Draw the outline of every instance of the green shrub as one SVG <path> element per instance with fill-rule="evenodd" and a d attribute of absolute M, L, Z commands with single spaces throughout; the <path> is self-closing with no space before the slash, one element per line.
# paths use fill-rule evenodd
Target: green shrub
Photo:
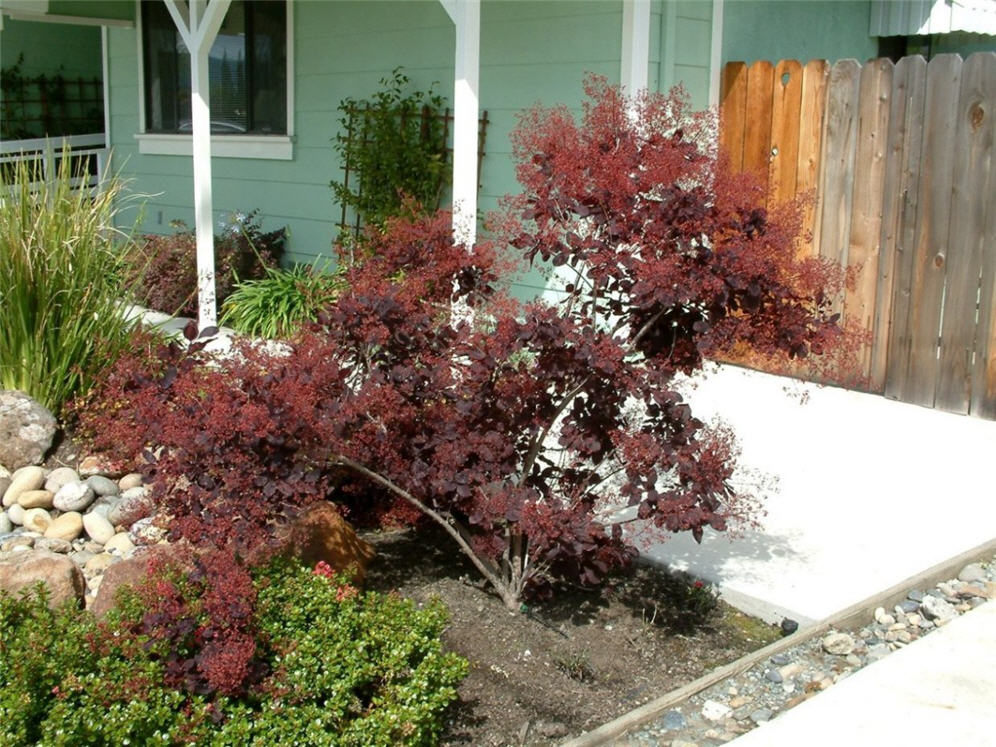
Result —
<path fill-rule="evenodd" d="M 105 181 L 97 192 L 73 187 L 79 173 L 67 151 L 62 153 L 54 180 L 44 180 L 38 162 L 20 162 L 10 167 L 0 188 L 0 388 L 23 390 L 58 415 L 69 398 L 89 390 L 97 374 L 125 349 L 132 323 L 125 319 L 119 300 L 122 292 L 122 264 L 116 244 L 127 237 L 113 226 L 123 184 L 114 177 Z"/>
<path fill-rule="evenodd" d="M 240 281 L 222 305 L 221 323 L 245 334 L 267 338 L 288 337 L 294 334 L 303 323 L 316 321 L 320 311 L 336 298 L 342 286 L 341 275 L 328 273 L 307 266 L 299 265 L 291 269 L 266 268 L 264 278 Z"/>
<path fill-rule="evenodd" d="M 447 617 L 438 603 L 421 609 L 395 596 L 356 592 L 341 576 L 278 563 L 255 574 L 256 593 L 255 623 L 269 674 L 248 693 L 233 698 L 165 685 L 168 642 L 142 632 L 150 612 L 138 591 L 123 592 L 118 606 L 102 624 L 76 609 L 48 610 L 43 593 L 20 600 L 0 594 L 0 745 L 167 745 L 188 743 L 227 745 L 433 745 L 442 730 L 442 712 L 456 697 L 456 686 L 468 669 L 465 660 L 442 651 L 439 638 Z"/>

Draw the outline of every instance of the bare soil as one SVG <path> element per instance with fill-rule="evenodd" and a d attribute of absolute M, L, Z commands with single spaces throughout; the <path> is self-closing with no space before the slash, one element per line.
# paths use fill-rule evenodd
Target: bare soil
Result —
<path fill-rule="evenodd" d="M 675 578 L 662 569 L 641 564 L 615 577 L 599 592 L 568 587 L 560 589 L 551 602 L 535 604 L 525 613 L 511 613 L 486 587 L 473 567 L 443 534 L 437 536 L 423 527 L 417 535 L 412 531 L 368 532 L 362 536 L 377 547 L 378 555 L 368 570 L 366 588 L 382 591 L 395 591 L 422 604 L 438 596 L 450 611 L 450 624 L 443 637 L 446 645 L 470 661 L 470 673 L 459 689 L 459 700 L 452 709 L 443 745 L 551 745 L 600 725 L 777 639 L 781 631 L 721 603 L 706 620 L 681 633 L 660 624 Z"/>

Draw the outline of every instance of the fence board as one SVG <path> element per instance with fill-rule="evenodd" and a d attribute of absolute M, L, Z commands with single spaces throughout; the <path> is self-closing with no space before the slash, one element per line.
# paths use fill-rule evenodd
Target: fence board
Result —
<path fill-rule="evenodd" d="M 859 100 L 857 114 L 858 128 L 853 175 L 852 207 L 848 238 L 847 263 L 854 276 L 854 285 L 845 292 L 845 318 L 858 324 L 867 335 L 867 339 L 857 354 L 863 377 L 870 377 L 873 346 L 878 338 L 875 322 L 875 310 L 879 263 L 879 245 L 882 217 L 883 184 L 885 175 L 885 155 L 890 109 L 890 100 L 893 63 L 886 58 L 867 63 L 861 70 Z"/>
<path fill-rule="evenodd" d="M 771 138 L 769 149 L 770 155 L 768 208 L 796 198 L 797 183 L 803 67 L 799 62 L 792 60 L 778 62 L 774 69 L 773 82 Z"/>
<path fill-rule="evenodd" d="M 820 255 L 845 265 L 849 239 L 850 215 L 854 178 L 854 156 L 857 137 L 857 108 L 861 66 L 854 60 L 842 60 L 835 64 L 830 73 L 827 96 L 826 121 L 824 137 L 824 160 L 821 188 L 823 192 Z"/>
<path fill-rule="evenodd" d="M 986 221 L 983 239 L 986 250 L 982 261 L 979 306 L 979 318 L 976 330 L 975 356 L 973 364 L 972 381 L 971 414 L 996 420 L 996 171 L 990 162 L 989 184 L 983 199 L 987 200 Z M 996 116 L 996 108 L 991 100 L 986 116 L 991 120 Z M 996 53 L 989 63 L 990 70 L 996 66 Z"/>
<path fill-rule="evenodd" d="M 909 323 L 916 221 L 918 211 L 923 129 L 922 124 L 926 95 L 927 62 L 923 57 L 913 56 L 901 59 L 894 70 L 886 178 L 883 189 L 884 193 L 880 269 L 880 284 L 877 302 L 877 326 L 879 330 L 888 329 L 886 343 L 877 348 L 873 359 L 870 387 L 876 391 L 882 389 L 887 397 L 898 398 L 903 385 L 911 347 Z"/>
<path fill-rule="evenodd" d="M 969 57 L 963 64 L 960 94 L 956 112 L 957 126 L 954 155 L 946 281 L 939 352 L 939 376 L 934 406 L 949 411 L 968 414 L 971 396 L 971 375 L 984 236 L 986 227 L 986 203 L 977 196 L 988 194 L 994 131 L 992 114 L 996 103 L 996 76 L 986 76 L 986 55 Z"/>
<path fill-rule="evenodd" d="M 720 122 L 720 144 L 729 156 L 731 169 L 738 172 L 743 169 L 744 138 L 746 127 L 747 90 L 748 68 L 744 62 L 732 62 L 724 67 L 722 79 Z"/>
<path fill-rule="evenodd" d="M 813 219 L 821 210 L 821 196 L 817 189 L 819 183 L 826 93 L 829 76 L 829 64 L 824 60 L 811 60 L 804 67 L 800 107 L 799 144 L 796 187 L 797 195 L 803 196 L 807 201 L 803 209 L 803 228 L 808 235 L 801 239 L 798 247 L 801 255 L 808 256 L 819 253 L 814 247 L 819 247 L 819 227 Z"/>
<path fill-rule="evenodd" d="M 774 68 L 769 61 L 755 61 L 748 70 L 746 117 L 743 162 L 742 170 L 756 173 L 762 181 L 767 184 L 770 154 L 772 99 Z"/>
<path fill-rule="evenodd" d="M 940 328 L 940 312 L 945 280 L 950 201 L 953 177 L 953 154 L 962 61 L 957 55 L 939 55 L 928 63 L 928 75 L 920 194 L 921 200 L 918 221 L 909 329 L 911 337 L 910 355 L 902 393 L 903 401 L 930 406 L 934 404 L 937 376 L 937 347 Z"/>

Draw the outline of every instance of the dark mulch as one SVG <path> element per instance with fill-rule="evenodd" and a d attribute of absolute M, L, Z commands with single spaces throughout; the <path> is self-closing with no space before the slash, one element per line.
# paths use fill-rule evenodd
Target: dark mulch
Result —
<path fill-rule="evenodd" d="M 394 590 L 421 603 L 438 596 L 450 611 L 451 621 L 443 639 L 448 647 L 471 661 L 471 671 L 459 690 L 460 700 L 452 710 L 444 745 L 550 745 L 589 730 L 779 638 L 778 629 L 743 615 L 722 603 L 704 623 L 682 633 L 660 626 L 668 588 L 674 588 L 674 578 L 658 568 L 638 564 L 631 573 L 616 577 L 600 593 L 574 588 L 562 589 L 552 602 L 536 604 L 527 614 L 509 612 L 495 595 L 489 593 L 474 569 L 444 534 L 431 531 L 415 534 L 409 531 L 363 533 L 380 553 L 368 570 L 367 587 L 381 591 Z"/>

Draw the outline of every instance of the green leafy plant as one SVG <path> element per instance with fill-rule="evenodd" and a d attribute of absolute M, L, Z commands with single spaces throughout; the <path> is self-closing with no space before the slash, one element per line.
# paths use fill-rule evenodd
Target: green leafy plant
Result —
<path fill-rule="evenodd" d="M 5 745 L 232 744 L 257 745 L 422 745 L 436 742 L 443 726 L 442 712 L 456 698 L 456 686 L 467 672 L 467 662 L 442 650 L 439 637 L 446 623 L 445 611 L 436 603 L 422 609 L 395 596 L 358 592 L 346 579 L 322 564 L 314 569 L 282 563 L 255 570 L 250 597 L 232 598 L 245 590 L 242 583 L 231 585 L 228 572 L 185 579 L 166 566 L 142 588 L 119 592 L 118 605 L 102 623 L 78 608 L 48 609 L 43 590 L 21 599 L 0 593 L 0 741 Z M 215 650 L 214 635 L 227 618 L 238 621 L 248 604 L 252 609 L 251 627 L 267 675 L 229 693 L 170 677 L 179 664 L 177 643 L 184 635 L 201 646 L 193 662 L 205 671 L 223 675 L 231 666 L 230 652 Z M 168 592 L 151 608 L 147 601 L 157 590 Z"/>
<path fill-rule="evenodd" d="M 396 67 L 391 76 L 380 80 L 383 88 L 367 100 L 344 99 L 337 108 L 343 115 L 340 121 L 340 133 L 335 140 L 335 150 L 340 155 L 345 173 L 355 177 L 352 183 L 332 181 L 331 188 L 339 204 L 355 212 L 363 224 L 381 226 L 387 218 L 400 214 L 407 195 L 429 212 L 436 209 L 448 180 L 444 121 L 442 115 L 443 99 L 432 90 L 410 90 L 410 79 Z"/>
<path fill-rule="evenodd" d="M 289 269 L 265 267 L 263 278 L 240 281 L 222 305 L 221 323 L 243 333 L 259 337 L 275 338 L 292 336 L 304 323 L 316 321 L 320 312 L 336 298 L 343 285 L 341 274 L 326 272 L 316 267 L 298 265 Z"/>
<path fill-rule="evenodd" d="M 69 398 L 87 392 L 98 373 L 124 350 L 134 323 L 125 318 L 120 301 L 123 286 L 121 254 L 116 244 L 128 241 L 128 235 L 114 227 L 114 217 L 121 205 L 122 182 L 115 178 L 106 179 L 96 191 L 75 188 L 76 180 L 82 176 L 66 149 L 62 151 L 54 178 L 45 180 L 38 162 L 21 161 L 10 167 L 9 182 L 0 187 L 0 388 L 23 390 L 58 415 Z"/>

